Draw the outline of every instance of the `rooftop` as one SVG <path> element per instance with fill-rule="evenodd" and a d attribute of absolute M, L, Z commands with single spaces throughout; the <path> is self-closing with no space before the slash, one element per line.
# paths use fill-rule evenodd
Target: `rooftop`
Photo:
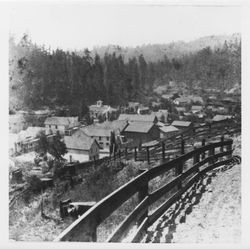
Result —
<path fill-rule="evenodd" d="M 179 129 L 172 125 L 167 126 L 159 127 L 160 131 L 166 133 L 170 132 L 179 131 Z"/>
<path fill-rule="evenodd" d="M 231 115 L 215 115 L 212 120 L 215 121 L 219 121 L 229 119 L 233 118 L 232 117 Z"/>
<path fill-rule="evenodd" d="M 65 135 L 64 141 L 66 145 L 67 148 L 70 149 L 87 150 L 89 150 L 94 142 L 96 142 L 98 144 L 95 139 L 91 139 L 90 137 L 85 136 L 82 140 L 80 135 L 78 140 L 76 137 L 66 136 Z"/>
<path fill-rule="evenodd" d="M 120 121 L 124 120 L 123 121 L 127 120 L 125 121 L 140 122 L 154 122 L 156 118 L 156 116 L 151 114 L 150 115 L 146 115 L 132 114 L 120 114 L 119 118 L 117 119 Z"/>
<path fill-rule="evenodd" d="M 124 130 L 128 124 L 127 121 L 119 120 L 116 120 L 112 121 L 106 121 L 102 123 L 98 123 L 94 126 L 99 127 L 106 129 L 112 130 L 116 132 L 116 131 L 120 131 L 120 132 Z"/>
<path fill-rule="evenodd" d="M 176 121 L 172 121 L 174 122 L 170 125 L 174 126 L 178 126 L 187 127 L 191 125 L 191 122 L 187 121 L 183 121 L 175 120 Z"/>
<path fill-rule="evenodd" d="M 105 128 L 97 125 L 89 125 L 91 126 L 86 126 L 81 128 L 82 131 L 87 135 L 91 137 L 110 137 L 112 131 L 113 130 L 109 128 Z"/>
<path fill-rule="evenodd" d="M 154 124 L 150 122 L 143 122 L 145 123 L 139 122 L 131 122 L 125 130 L 127 132 L 133 132 L 144 133 L 148 133 L 150 129 L 154 126 Z"/>
<path fill-rule="evenodd" d="M 199 111 L 203 109 L 203 107 L 198 105 L 193 105 L 192 108 L 192 110 L 196 110 Z"/>

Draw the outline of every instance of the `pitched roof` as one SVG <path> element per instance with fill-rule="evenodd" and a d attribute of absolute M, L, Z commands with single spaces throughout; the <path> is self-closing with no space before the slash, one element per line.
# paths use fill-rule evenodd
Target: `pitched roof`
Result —
<path fill-rule="evenodd" d="M 164 133 L 172 132 L 180 130 L 172 125 L 170 125 L 168 126 L 159 127 L 160 131 Z"/>
<path fill-rule="evenodd" d="M 120 132 L 124 130 L 128 125 L 127 121 L 119 120 L 116 120 L 112 121 L 106 121 L 102 123 L 97 123 L 96 126 L 101 127 L 103 128 L 112 130 L 116 132 L 116 131 L 120 131 Z"/>
<path fill-rule="evenodd" d="M 154 122 L 156 117 L 155 115 L 149 114 L 151 115 L 147 115 L 131 114 L 120 114 L 120 115 L 118 119 L 119 121 L 124 120 L 135 122 Z"/>
<path fill-rule="evenodd" d="M 85 134 L 91 137 L 93 136 L 94 137 L 110 137 L 112 129 L 102 127 L 95 125 L 89 125 L 91 126 L 86 126 L 80 129 L 85 133 Z"/>
<path fill-rule="evenodd" d="M 155 124 L 159 127 L 161 127 L 166 125 L 166 124 L 159 121 Z"/>
<path fill-rule="evenodd" d="M 42 131 L 46 131 L 46 128 L 44 127 L 29 127 L 25 130 L 23 130 L 18 133 L 18 141 L 24 140 L 29 138 L 33 138 L 37 137 L 40 132 Z"/>
<path fill-rule="evenodd" d="M 53 117 L 47 117 L 44 123 L 46 124 L 44 125 L 65 125 L 63 126 L 70 125 L 76 125 L 77 122 L 78 124 L 78 117 L 59 117 L 55 116 Z"/>
<path fill-rule="evenodd" d="M 125 130 L 127 132 L 133 132 L 144 133 L 148 133 L 150 129 L 154 126 L 154 124 L 150 122 L 131 122 Z"/>
<path fill-rule="evenodd" d="M 180 126 L 187 127 L 192 123 L 188 121 L 184 121 L 174 120 L 176 121 L 172 121 L 174 122 L 170 125 L 175 126 Z"/>
<path fill-rule="evenodd" d="M 232 117 L 231 115 L 217 115 L 215 116 L 214 116 L 212 120 L 215 121 L 219 121 L 229 119 L 233 118 Z"/>
<path fill-rule="evenodd" d="M 70 149 L 87 150 L 89 150 L 91 148 L 92 144 L 96 142 L 98 146 L 99 146 L 95 139 L 91 139 L 90 137 L 85 136 L 84 139 L 82 138 L 80 134 L 79 135 L 78 137 L 74 136 L 66 136 L 64 137 L 64 141 L 66 145 L 67 148 Z"/>
<path fill-rule="evenodd" d="M 192 110 L 196 110 L 199 111 L 203 109 L 203 107 L 198 105 L 193 105 L 192 108 Z"/>

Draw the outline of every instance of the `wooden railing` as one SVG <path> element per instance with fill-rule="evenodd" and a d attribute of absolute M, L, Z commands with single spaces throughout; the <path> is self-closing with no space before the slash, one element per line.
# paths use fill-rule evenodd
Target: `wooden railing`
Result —
<path fill-rule="evenodd" d="M 134 209 L 116 229 L 113 233 L 107 240 L 107 242 L 120 242 L 125 238 L 132 227 L 136 227 L 136 231 L 130 239 L 130 242 L 138 242 L 148 227 L 154 223 L 169 207 L 181 197 L 182 193 L 186 191 L 201 175 L 215 168 L 230 162 L 233 150 L 232 147 L 233 141 L 222 139 L 220 142 L 212 143 L 205 145 L 203 142 L 201 147 L 184 154 L 177 158 L 150 169 L 142 170 L 142 173 L 100 201 L 69 226 L 66 230 L 61 233 L 55 241 L 97 241 L 97 227 L 108 217 L 125 202 L 131 198 L 134 194 L 138 193 L 138 204 Z M 161 176 L 169 171 L 174 172 L 172 178 L 159 188 L 151 192 L 149 191 L 150 181 L 157 177 Z M 150 206 L 155 203 L 167 193 L 171 193 L 169 197 L 153 211 L 149 212 Z M 187 165 L 190 159 L 192 160 L 192 167 L 183 166 Z"/>

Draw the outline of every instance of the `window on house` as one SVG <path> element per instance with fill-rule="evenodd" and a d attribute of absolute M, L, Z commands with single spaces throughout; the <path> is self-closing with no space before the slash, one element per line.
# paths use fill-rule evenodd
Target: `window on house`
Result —
<path fill-rule="evenodd" d="M 103 138 L 99 137 L 99 141 L 100 140 Z"/>
<path fill-rule="evenodd" d="M 49 125 L 49 128 L 51 128 L 51 125 Z"/>
<path fill-rule="evenodd" d="M 59 126 L 55 125 L 55 128 L 58 129 L 58 127 Z"/>
<path fill-rule="evenodd" d="M 107 141 L 109 141 L 109 137 L 107 137 Z"/>
<path fill-rule="evenodd" d="M 107 146 L 109 146 L 109 143 L 106 143 Z"/>

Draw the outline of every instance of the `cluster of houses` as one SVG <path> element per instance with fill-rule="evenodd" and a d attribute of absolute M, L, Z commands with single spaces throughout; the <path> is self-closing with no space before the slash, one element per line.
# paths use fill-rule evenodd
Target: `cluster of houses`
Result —
<path fill-rule="evenodd" d="M 81 162 L 98 160 L 100 158 L 110 155 L 112 139 L 114 138 L 117 146 L 121 150 L 125 147 L 140 147 L 177 134 L 184 130 L 192 127 L 194 122 L 219 121 L 225 119 L 230 119 L 238 106 L 240 100 L 230 95 L 220 99 L 216 93 L 209 94 L 205 98 L 198 95 L 178 94 L 170 93 L 163 93 L 166 89 L 162 86 L 160 97 L 161 99 L 169 101 L 173 107 L 173 111 L 161 105 L 160 101 L 152 101 L 150 106 L 143 105 L 138 102 L 129 102 L 127 106 L 118 108 L 114 108 L 108 105 L 103 105 L 103 101 L 99 100 L 95 105 L 89 105 L 89 113 L 94 122 L 90 125 L 85 125 L 78 121 L 78 117 L 69 117 L 47 116 L 44 121 L 43 126 L 36 127 L 27 127 L 27 123 L 22 116 L 10 115 L 9 123 L 10 135 L 10 153 L 12 156 L 33 151 L 38 147 L 38 137 L 40 132 L 44 132 L 48 139 L 53 139 L 56 133 L 60 133 L 64 141 L 68 151 L 64 158 L 70 162 L 75 161 Z M 176 90 L 176 86 L 173 84 L 172 89 Z M 191 118 L 196 117 L 195 121 Z"/>

